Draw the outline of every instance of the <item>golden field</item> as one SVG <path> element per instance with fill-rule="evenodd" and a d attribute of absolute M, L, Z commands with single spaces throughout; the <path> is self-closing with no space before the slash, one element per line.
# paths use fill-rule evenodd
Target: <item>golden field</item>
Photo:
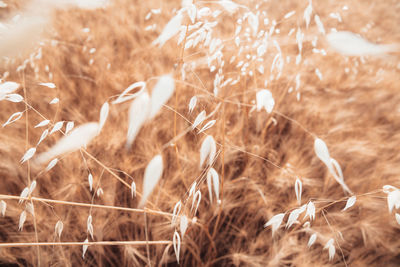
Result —
<path fill-rule="evenodd" d="M 49 266 L 178 266 L 201 266 L 400 266 L 400 190 L 400 153 L 400 72 L 399 49 L 372 55 L 344 55 L 333 49 L 326 37 L 333 30 L 355 32 L 372 43 L 394 47 L 400 43 L 400 3 L 394 0 L 378 1 L 224 1 L 137 1 L 115 0 L 97 8 L 60 1 L 1 1 L 8 6 L 0 8 L 3 25 L 0 30 L 1 45 L 0 124 L 0 199 L 4 215 L 0 215 L 0 265 Z M 81 125 L 96 125 L 107 105 L 108 110 L 104 126 L 83 146 L 67 153 L 49 153 L 66 134 L 68 122 L 75 122 L 70 134 Z M 166 31 L 165 25 L 179 16 L 178 31 L 161 45 L 156 43 Z M 151 103 L 166 98 L 152 116 L 148 116 L 148 107 L 137 101 L 147 93 Z M 328 161 L 324 162 L 315 150 L 315 140 L 322 140 L 329 150 Z M 261 90 L 269 90 L 274 103 L 269 111 L 260 104 Z M 127 101 L 115 103 L 127 87 L 138 82 L 142 85 L 126 93 Z M 268 223 L 277 214 L 284 214 L 274 232 Z M 5 82 L 15 82 L 19 87 L 12 92 L 5 93 Z M 131 144 L 127 141 L 131 127 L 139 127 Z M 148 167 L 157 154 L 163 166 Z M 315 219 L 309 216 L 310 202 L 315 206 Z M 36 187 L 21 197 L 24 188 L 30 188 L 35 180 Z M 47 164 L 55 157 L 58 161 L 51 169 Z M 308 26 L 305 10 L 311 5 Z M 174 208 L 179 201 L 181 207 L 174 217 Z M 76 134 L 77 143 L 88 136 Z M 4 125 L 14 113 L 15 122 Z M 63 126 L 51 133 L 58 121 Z M 215 156 L 211 156 L 213 146 L 211 140 L 215 142 Z M 203 110 L 206 115 L 202 121 L 198 116 Z M 25 153 L 34 147 L 32 158 Z M 173 91 L 165 98 L 166 87 Z M 317 238 L 310 244 L 312 234 Z M 342 182 L 351 190 L 345 191 Z M 334 158 L 340 167 L 332 163 Z"/>

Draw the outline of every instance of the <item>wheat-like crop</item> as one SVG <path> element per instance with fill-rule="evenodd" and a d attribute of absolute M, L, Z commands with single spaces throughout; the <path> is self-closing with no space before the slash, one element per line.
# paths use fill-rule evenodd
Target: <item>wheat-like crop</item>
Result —
<path fill-rule="evenodd" d="M 400 6 L 397 1 L 351 1 L 193 0 L 173 1 L 81 0 L 71 1 L 57 0 L 0 1 L 0 62 L 0 121 L 0 176 L 2 180 L 0 191 L 0 265 L 65 266 L 311 266 L 396 266 L 400 264 L 398 235 L 400 226 L 399 135 L 400 36 L 398 15 Z"/>

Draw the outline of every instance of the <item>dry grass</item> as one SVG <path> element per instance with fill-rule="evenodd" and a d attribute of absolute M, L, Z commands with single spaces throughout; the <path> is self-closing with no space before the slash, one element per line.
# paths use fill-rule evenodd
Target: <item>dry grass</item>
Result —
<path fill-rule="evenodd" d="M 400 262 L 399 226 L 393 215 L 388 213 L 386 195 L 381 190 L 383 185 L 399 186 L 400 98 L 398 91 L 400 83 L 399 54 L 366 58 L 364 65 L 359 58 L 346 58 L 332 51 L 321 36 L 318 47 L 327 50 L 327 57 L 312 53 L 310 41 L 318 32 L 314 22 L 306 30 L 302 17 L 308 1 L 257 1 L 270 18 L 279 21 L 280 34 L 274 35 L 285 57 L 290 56 L 292 62 L 285 64 L 281 77 L 269 81 L 267 86 L 276 100 L 273 113 L 251 111 L 256 93 L 270 77 L 269 69 L 276 52 L 272 42 L 265 57 L 265 74 L 246 75 L 235 85 L 221 88 L 217 97 L 213 95 L 215 73 L 208 71 L 205 51 L 200 48 L 186 50 L 181 57 L 182 47 L 173 38 L 161 48 L 151 45 L 173 14 L 172 9 L 181 7 L 179 1 L 134 1 L 118 0 L 106 9 L 92 11 L 75 9 L 53 11 L 51 21 L 42 36 L 42 58 L 33 63 L 39 70 L 36 74 L 29 64 L 24 70 L 17 72 L 16 68 L 37 48 L 29 47 L 27 52 L 13 60 L 2 60 L 1 71 L 10 73 L 6 80 L 18 82 L 22 86 L 18 91 L 32 107 L 19 121 L 0 129 L 0 199 L 7 199 L 6 217 L 0 217 L 0 243 L 69 242 L 82 242 L 88 237 L 86 224 L 89 213 L 93 216 L 94 238 L 89 241 L 154 241 L 156 244 L 137 243 L 91 244 L 82 260 L 82 245 L 73 244 L 0 248 L 0 264 L 70 266 L 83 265 L 106 266 L 144 265 L 161 266 L 177 264 L 172 242 L 175 226 L 171 226 L 171 215 L 176 202 L 183 201 L 182 213 L 191 220 L 183 240 L 180 258 L 181 266 L 398 266 Z M 148 81 L 149 90 L 156 84 L 155 77 L 172 72 L 176 81 L 175 94 L 155 118 L 144 125 L 130 150 L 125 149 L 129 102 L 111 106 L 108 120 L 100 135 L 83 151 L 62 156 L 56 166 L 48 172 L 40 172 L 46 167 L 18 162 L 26 150 L 36 144 L 44 128 L 33 128 L 45 117 L 53 121 L 74 121 L 76 125 L 98 120 L 100 107 L 131 84 L 138 81 Z M 399 2 L 394 1 L 315 1 L 313 7 L 324 23 L 326 31 L 332 27 L 361 33 L 366 24 L 373 22 L 369 30 L 362 33 L 365 38 L 382 43 L 400 43 Z M 298 207 L 294 190 L 295 178 L 300 178 L 303 186 L 302 205 L 313 199 L 317 209 L 316 218 L 307 229 L 298 224 L 286 230 L 283 226 L 272 236 L 271 229 L 262 227 L 272 216 Z M 199 170 L 199 151 L 206 134 L 213 136 L 217 143 L 218 156 L 213 167 L 219 172 L 221 205 L 210 203 L 204 169 Z M 163 176 L 149 200 L 147 213 L 136 209 L 141 197 L 132 198 L 129 186 L 134 180 L 140 194 L 145 167 L 156 154 L 162 154 L 164 163 Z M 331 156 L 341 164 L 346 183 L 358 198 L 355 206 L 345 212 L 341 212 L 348 197 L 314 153 L 313 144 L 317 136 L 327 143 Z M 18 231 L 18 219 L 25 205 L 5 196 L 17 196 L 34 179 L 38 185 L 29 201 L 35 205 L 35 221 L 29 213 L 22 232 Z M 216 124 L 202 135 L 192 130 L 168 147 L 163 146 L 184 131 L 203 109 L 209 114 L 221 104 L 212 118 L 217 120 Z M 241 11 L 233 15 L 222 13 L 214 35 L 225 40 L 233 35 L 236 19 L 242 15 Z M 229 64 L 229 59 L 239 51 L 230 40 L 224 49 L 225 65 L 222 70 L 226 78 L 238 76 L 237 62 Z M 299 66 L 294 63 L 297 54 L 296 33 L 288 37 L 289 30 L 299 25 L 305 34 L 303 61 Z M 26 104 L 1 101 L 1 122 L 5 122 L 12 113 L 24 110 Z M 188 192 L 194 180 L 202 196 L 195 223 Z M 38 153 L 48 150 L 63 134 L 55 133 L 44 140 L 38 147 Z M 185 82 L 181 81 L 181 62 L 196 62 L 196 69 L 187 72 Z M 101 187 L 105 193 L 100 197 L 89 191 L 88 170 L 94 175 L 94 188 Z M 325 243 L 331 238 L 335 238 L 336 256 L 329 262 Z M 301 72 L 300 101 L 296 100 L 296 92 L 288 93 L 288 89 L 295 86 L 295 76 Z M 64 227 L 60 241 L 53 232 L 57 220 L 63 221 Z M 193 114 L 188 113 L 189 100 L 195 94 L 199 100 Z M 162 8 L 162 13 L 146 21 L 145 17 L 151 8 Z M 318 232 L 317 242 L 310 248 L 306 246 L 311 232 Z M 14 5 L 2 13 L 3 19 L 22 6 Z M 329 17 L 330 12 L 341 12 L 343 23 Z M 39 86 L 38 82 L 50 82 L 58 85 L 55 89 Z M 293 17 L 282 21 L 283 16 L 291 10 L 298 11 Z M 198 5 L 221 9 L 215 4 L 198 1 Z M 144 31 L 146 26 L 157 23 L 156 31 Z M 48 105 L 55 96 L 61 100 L 58 105 Z M 314 72 L 317 67 L 323 75 L 321 82 Z M 97 48 L 95 53 L 89 54 L 90 48 Z M 349 11 L 341 10 L 346 3 Z M 89 34 L 81 30 L 90 27 Z"/>

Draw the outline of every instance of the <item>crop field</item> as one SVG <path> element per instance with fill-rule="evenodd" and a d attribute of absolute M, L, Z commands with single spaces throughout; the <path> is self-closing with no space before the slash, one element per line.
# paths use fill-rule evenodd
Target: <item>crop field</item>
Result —
<path fill-rule="evenodd" d="M 396 0 L 313 0 L 218 0 L 148 1 L 126 0 L 2 0 L 0 8 L 0 266 L 362 266 L 400 266 L 400 2 Z"/>

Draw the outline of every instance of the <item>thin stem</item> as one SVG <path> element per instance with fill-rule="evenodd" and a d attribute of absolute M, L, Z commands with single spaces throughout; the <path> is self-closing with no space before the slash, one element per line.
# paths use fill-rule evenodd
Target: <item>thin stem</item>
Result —
<path fill-rule="evenodd" d="M 323 210 L 335 204 L 340 202 L 347 201 L 351 196 L 349 197 L 344 197 L 338 200 L 335 200 L 328 204 L 320 208 L 319 209 L 319 210 Z M 357 198 L 361 197 L 371 195 L 382 192 L 382 191 L 383 190 L 380 189 L 376 190 L 362 194 L 358 195 L 353 195 L 356 196 Z"/>
<path fill-rule="evenodd" d="M 346 261 L 345 258 L 343 251 L 338 241 L 337 240 L 334 230 L 328 220 L 324 211 L 325 210 L 322 210 L 322 214 L 328 225 L 332 232 L 333 232 L 335 241 L 337 245 L 338 246 L 342 256 L 343 260 L 344 263 L 346 267 L 348 266 Z"/>
<path fill-rule="evenodd" d="M 23 84 L 23 89 L 25 102 L 26 114 L 25 119 L 26 117 L 25 137 L 26 135 L 25 144 L 25 150 L 27 150 L 29 146 L 29 114 L 27 101 L 27 95 L 25 83 L 25 73 L 23 70 L 22 74 Z M 38 242 L 37 224 L 36 219 L 35 213 L 33 211 L 33 221 L 34 225 L 35 237 L 36 242 Z M 30 160 L 28 160 L 27 163 L 27 170 L 28 186 L 32 185 L 31 184 L 30 171 Z M 40 249 L 41 248 L 37 247 L 38 266 L 40 266 Z M 30 200 L 33 210 L 35 210 L 34 205 L 32 200 Z"/>
<path fill-rule="evenodd" d="M 25 150 L 27 150 L 29 146 L 29 113 L 27 101 L 27 95 L 25 83 L 25 76 L 23 71 L 22 76 L 23 83 L 22 81 L 23 87 L 24 96 L 25 102 L 25 107 L 26 111 L 25 116 L 25 121 L 26 125 L 25 130 Z M 28 159 L 27 164 L 27 171 L 28 185 L 29 187 L 31 183 L 30 174 L 30 162 Z"/>
<path fill-rule="evenodd" d="M 84 244 L 87 245 L 109 245 L 113 246 L 118 245 L 129 245 L 140 246 L 148 244 L 149 245 L 167 245 L 172 244 L 172 241 L 164 240 L 160 240 L 162 241 L 147 241 L 149 242 L 143 241 L 108 241 L 86 242 L 87 243 L 79 242 L 46 242 L 24 243 L 0 243 L 0 247 L 24 247 L 39 246 L 37 247 L 44 246 L 80 246 Z"/>
<path fill-rule="evenodd" d="M 222 143 L 221 162 L 222 167 L 221 172 L 221 203 L 223 200 L 223 190 L 224 186 L 225 168 L 224 156 L 225 154 L 225 115 L 225 103 L 222 103 Z"/>
<path fill-rule="evenodd" d="M 146 246 L 147 255 L 148 263 L 149 267 L 151 267 L 150 252 L 149 244 L 148 231 L 147 216 L 145 211 L 143 214 L 144 215 L 145 229 Z"/>
<path fill-rule="evenodd" d="M 187 187 L 184 177 L 182 174 L 179 158 L 179 151 L 177 143 L 178 140 L 177 139 L 175 143 L 174 144 L 176 155 L 177 168 L 181 177 L 182 182 L 187 189 Z M 187 23 L 186 28 L 185 35 L 181 50 L 181 54 L 179 62 L 179 66 L 182 68 L 183 68 L 184 60 L 183 62 L 184 51 L 186 43 L 187 38 L 188 28 L 189 25 Z M 174 138 L 178 137 L 177 136 L 177 112 L 174 112 Z M 175 110 L 178 111 L 178 90 L 176 90 L 175 95 Z"/>
<path fill-rule="evenodd" d="M 155 210 L 147 209 L 149 208 L 141 209 L 130 208 L 124 207 L 114 206 L 95 204 L 86 203 L 74 202 L 58 200 L 49 199 L 34 197 L 29 198 L 34 201 L 38 201 L 48 203 L 62 204 L 65 205 L 78 206 L 90 208 L 92 207 L 95 208 L 109 209 L 116 210 L 133 212 L 140 213 L 147 213 L 155 215 L 159 215 L 171 217 L 174 215 L 170 213 Z M 30 200 L 28 198 L 21 197 L 17 196 L 7 195 L 0 194 L 0 199 Z"/>
<path fill-rule="evenodd" d="M 113 176 L 123 184 L 130 189 L 131 189 L 131 186 L 125 181 L 117 175 L 112 171 L 111 170 L 111 169 L 106 166 L 96 158 L 88 152 L 86 150 L 82 149 L 80 150 L 82 151 L 89 157 L 99 165 L 102 167 Z M 139 196 L 141 195 L 138 192 Z"/>
<path fill-rule="evenodd" d="M 300 123 L 294 119 L 293 119 L 278 111 L 275 110 L 271 112 L 273 112 L 273 113 L 278 115 L 284 118 L 289 121 L 293 122 L 294 123 L 304 130 L 305 132 L 309 134 L 315 138 L 316 138 L 316 135 L 308 130 L 307 129 L 306 127 L 305 127 Z"/>
<path fill-rule="evenodd" d="M 212 238 L 214 238 L 216 234 L 220 219 L 222 210 L 223 200 L 223 190 L 224 182 L 225 170 L 224 172 L 225 167 L 224 162 L 225 142 L 225 103 L 223 103 L 222 106 L 222 132 L 223 138 L 222 143 L 221 162 L 222 160 L 221 181 L 221 202 L 219 206 L 219 209 L 217 219 L 215 224 L 213 233 Z"/>

